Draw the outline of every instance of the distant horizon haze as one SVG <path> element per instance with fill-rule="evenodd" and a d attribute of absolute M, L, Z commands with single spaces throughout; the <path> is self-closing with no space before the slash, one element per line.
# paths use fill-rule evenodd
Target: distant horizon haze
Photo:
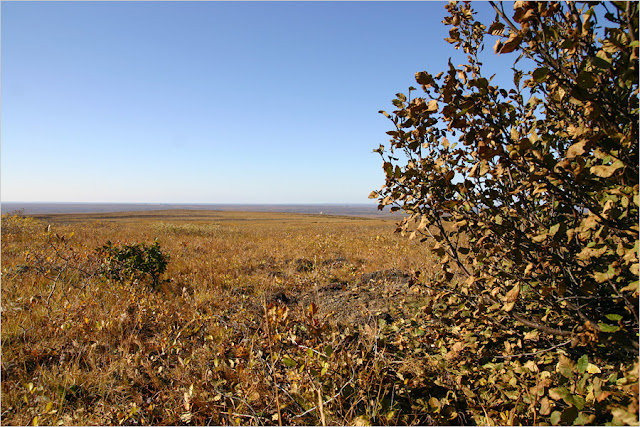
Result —
<path fill-rule="evenodd" d="M 392 213 L 387 209 L 380 211 L 375 203 L 352 203 L 348 204 L 334 203 L 321 203 L 303 204 L 299 203 L 255 204 L 231 203 L 224 204 L 212 203 L 119 203 L 105 203 L 51 202 L 47 203 L 31 202 L 9 202 L 1 201 L 0 206 L 2 214 L 20 211 L 27 215 L 50 214 L 97 213 L 107 213 L 160 210 L 209 210 L 232 211 L 269 212 L 281 212 L 311 214 L 338 215 L 347 216 L 383 216 L 396 217 L 402 214 Z"/>

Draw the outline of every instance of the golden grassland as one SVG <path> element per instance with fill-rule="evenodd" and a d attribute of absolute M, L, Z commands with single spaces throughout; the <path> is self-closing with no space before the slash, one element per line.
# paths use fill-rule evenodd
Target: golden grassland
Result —
<path fill-rule="evenodd" d="M 2 424 L 198 424 L 421 424 L 466 421 L 452 407 L 424 412 L 425 402 L 434 396 L 445 399 L 446 389 L 425 383 L 435 328 L 426 328 L 433 319 L 421 309 L 420 286 L 414 286 L 417 270 L 427 279 L 439 274 L 439 268 L 425 246 L 393 234 L 397 223 L 391 219 L 276 213 L 194 211 L 157 211 L 128 213 L 43 215 L 32 217 L 5 215 L 2 220 Z M 114 280 L 100 274 L 100 258 L 95 250 L 109 241 L 123 243 L 152 242 L 156 237 L 170 260 L 161 284 L 155 290 L 143 279 Z"/>

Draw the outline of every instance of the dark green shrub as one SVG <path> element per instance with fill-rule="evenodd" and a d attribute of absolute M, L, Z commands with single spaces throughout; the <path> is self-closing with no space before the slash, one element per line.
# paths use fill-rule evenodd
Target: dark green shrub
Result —
<path fill-rule="evenodd" d="M 144 243 L 129 245 L 114 244 L 109 240 L 106 245 L 96 249 L 102 259 L 101 270 L 102 274 L 112 279 L 122 281 L 129 279 L 138 279 L 151 278 L 151 284 L 154 289 L 159 283 L 160 275 L 165 272 L 170 257 L 162 252 L 157 238 L 151 246 Z"/>

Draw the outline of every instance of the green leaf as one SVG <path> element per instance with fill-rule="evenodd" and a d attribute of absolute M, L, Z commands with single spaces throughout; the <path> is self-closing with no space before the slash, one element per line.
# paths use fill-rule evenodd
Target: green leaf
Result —
<path fill-rule="evenodd" d="M 598 325 L 601 331 L 607 333 L 611 333 L 616 332 L 620 330 L 620 327 L 617 325 L 612 325 L 601 322 Z"/>
<path fill-rule="evenodd" d="M 557 388 L 549 389 L 549 397 L 550 397 L 555 400 L 560 400 L 566 398 L 569 394 L 569 390 L 565 387 L 559 387 Z"/>
<path fill-rule="evenodd" d="M 636 281 L 632 282 L 620 290 L 622 291 L 627 291 L 638 292 L 639 289 L 640 281 Z"/>
<path fill-rule="evenodd" d="M 602 70 L 606 70 L 610 68 L 611 68 L 611 63 L 607 58 L 603 57 L 598 56 L 598 57 L 591 58 L 590 63 L 595 67 Z"/>
<path fill-rule="evenodd" d="M 618 321 L 622 319 L 623 318 L 621 315 L 617 314 L 608 314 L 604 316 L 606 317 L 606 318 L 613 321 Z"/>
<path fill-rule="evenodd" d="M 330 357 L 333 353 L 333 347 L 331 345 L 327 345 L 324 350 L 327 357 Z"/>
<path fill-rule="evenodd" d="M 545 67 L 541 67 L 541 68 L 536 69 L 532 74 L 533 79 L 538 83 L 544 82 L 547 78 L 549 74 L 549 69 Z"/>
<path fill-rule="evenodd" d="M 553 425 L 559 425 L 562 413 L 559 411 L 553 411 L 550 417 L 550 421 L 552 424 Z"/>
<path fill-rule="evenodd" d="M 593 88 L 596 84 L 597 81 L 594 76 L 591 72 L 583 71 L 582 70 L 577 77 L 576 81 L 579 87 L 583 89 L 588 89 Z"/>
<path fill-rule="evenodd" d="M 297 366 L 297 362 L 288 356 L 284 356 L 282 360 L 284 364 L 288 367 L 293 367 Z"/>
<path fill-rule="evenodd" d="M 581 410 L 585 407 L 585 402 L 584 398 L 578 395 L 572 395 L 565 399 L 565 402 L 573 404 L 577 409 L 577 410 Z"/>
<path fill-rule="evenodd" d="M 594 279 L 599 283 L 603 283 L 612 278 L 611 277 L 607 272 L 595 272 L 593 275 Z"/>
<path fill-rule="evenodd" d="M 588 356 L 586 354 L 582 356 L 578 359 L 577 365 L 577 369 L 579 373 L 584 373 L 586 370 L 589 364 L 588 360 Z"/>

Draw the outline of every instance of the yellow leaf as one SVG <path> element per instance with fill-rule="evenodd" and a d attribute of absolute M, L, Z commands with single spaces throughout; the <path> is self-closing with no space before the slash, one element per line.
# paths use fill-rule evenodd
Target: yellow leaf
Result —
<path fill-rule="evenodd" d="M 317 313 L 318 309 L 314 302 L 309 305 L 309 312 L 311 316 L 313 316 Z"/>
<path fill-rule="evenodd" d="M 639 286 L 639 281 L 635 281 L 633 282 L 621 289 L 621 291 L 625 292 L 626 291 L 630 291 L 634 292 L 634 296 L 638 294 Z"/>
<path fill-rule="evenodd" d="M 434 397 L 432 397 L 429 399 L 429 403 L 432 409 L 433 410 L 437 413 L 438 413 L 441 407 L 440 401 L 436 398 Z"/>
<path fill-rule="evenodd" d="M 587 372 L 593 374 L 597 373 L 601 373 L 601 370 L 595 365 L 591 363 L 589 363 L 587 367 Z"/>
<path fill-rule="evenodd" d="M 191 422 L 192 416 L 191 412 L 185 412 L 180 415 L 181 422 L 182 421 L 187 424 Z"/>
<path fill-rule="evenodd" d="M 548 234 L 549 233 L 545 233 L 532 237 L 532 239 L 531 240 L 536 243 L 540 243 L 544 241 L 547 238 Z"/>
<path fill-rule="evenodd" d="M 539 372 L 539 369 L 535 362 L 531 360 L 530 360 L 523 365 L 523 366 L 528 369 L 532 372 Z"/>
<path fill-rule="evenodd" d="M 365 416 L 357 416 L 353 421 L 353 425 L 356 426 L 369 426 L 371 425 L 371 421 Z"/>
<path fill-rule="evenodd" d="M 599 257 L 603 255 L 607 251 L 607 247 L 603 246 L 603 247 L 597 249 L 595 248 L 591 248 L 587 247 L 583 248 L 581 252 L 577 254 L 577 258 L 587 260 L 595 257 Z"/>
<path fill-rule="evenodd" d="M 508 312 L 512 310 L 515 306 L 515 302 L 511 302 L 513 303 L 505 303 L 502 308 L 504 311 Z"/>

